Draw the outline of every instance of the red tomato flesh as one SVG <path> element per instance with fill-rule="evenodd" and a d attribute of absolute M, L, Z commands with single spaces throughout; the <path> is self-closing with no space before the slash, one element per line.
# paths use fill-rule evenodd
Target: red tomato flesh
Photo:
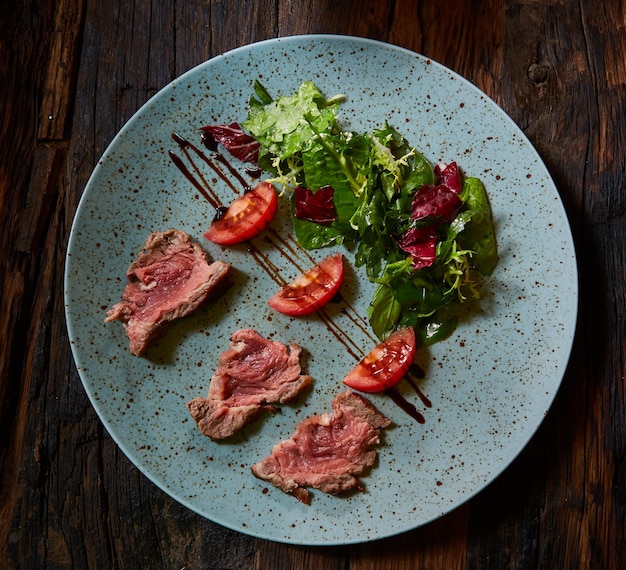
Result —
<path fill-rule="evenodd" d="M 413 327 L 406 327 L 396 331 L 372 350 L 369 354 L 365 356 L 353 370 L 344 378 L 343 383 L 356 390 L 363 392 L 380 392 L 392 387 L 399 383 L 408 371 L 413 361 L 416 347 L 415 333 Z"/>
<path fill-rule="evenodd" d="M 274 187 L 266 182 L 261 182 L 253 189 L 233 201 L 223 216 L 215 220 L 203 235 L 209 240 L 217 244 L 228 245 L 236 244 L 250 239 L 260 233 L 273 219 L 277 211 L 278 199 Z"/>
<path fill-rule="evenodd" d="M 285 286 L 281 290 L 268 300 L 269 306 L 284 314 L 292 316 L 303 316 L 314 312 L 330 301 L 337 293 L 342 283 L 344 274 L 343 259 L 341 253 L 327 257 L 314 267 L 299 276 L 292 282 Z"/>

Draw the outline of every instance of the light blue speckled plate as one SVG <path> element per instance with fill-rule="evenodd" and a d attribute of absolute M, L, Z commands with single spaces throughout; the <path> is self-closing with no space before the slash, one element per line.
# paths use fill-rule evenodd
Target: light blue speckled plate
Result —
<path fill-rule="evenodd" d="M 85 388 L 104 425 L 125 454 L 153 482 L 185 506 L 226 527 L 273 541 L 312 545 L 348 544 L 373 540 L 416 528 L 454 509 L 493 481 L 528 443 L 550 407 L 567 365 L 574 334 L 577 305 L 577 272 L 571 233 L 559 195 L 542 161 L 518 127 L 491 100 L 463 78 L 429 59 L 390 45 L 344 36 L 305 36 L 271 40 L 237 49 L 193 69 L 157 93 L 121 130 L 96 166 L 77 211 L 68 248 L 65 282 L 67 322 L 75 361 Z M 346 94 L 340 119 L 355 130 L 370 130 L 388 120 L 433 162 L 457 160 L 467 174 L 481 177 L 489 193 L 496 223 L 502 261 L 487 283 L 480 308 L 468 315 L 452 338 L 419 355 L 427 374 L 420 387 L 432 404 L 430 408 L 406 385 L 401 390 L 423 415 L 426 423 L 417 423 L 383 394 L 370 399 L 395 425 L 385 433 L 377 464 L 363 480 L 366 491 L 342 499 L 314 491 L 310 507 L 256 479 L 249 470 L 307 415 L 327 411 L 343 377 L 374 343 L 363 317 L 373 289 L 361 271 L 349 264 L 341 302 L 330 305 L 323 315 L 296 320 L 272 312 L 265 302 L 277 285 L 257 260 L 264 259 L 290 280 L 298 273 L 294 265 L 310 266 L 310 258 L 294 246 L 283 207 L 270 232 L 253 241 L 261 253 L 253 256 L 244 245 L 224 250 L 202 238 L 214 212 L 171 161 L 167 151 L 181 152 L 170 136 L 175 131 L 199 145 L 198 126 L 244 120 L 253 81 L 259 77 L 273 95 L 292 93 L 303 80 L 313 80 L 327 96 Z M 131 357 L 121 323 L 104 324 L 105 310 L 120 299 L 127 268 L 150 232 L 173 227 L 186 230 L 212 257 L 231 261 L 236 271 L 235 285 L 220 302 L 172 327 L 144 358 Z M 252 425 L 231 443 L 214 443 L 199 433 L 186 408 L 186 401 L 206 393 L 219 353 L 228 347 L 231 332 L 247 326 L 283 342 L 295 341 L 305 348 L 304 368 L 315 379 L 315 389 L 304 401 Z M 233 191 L 204 165 L 207 180 L 227 204 L 234 196 Z M 318 260 L 330 252 L 312 254 Z"/>

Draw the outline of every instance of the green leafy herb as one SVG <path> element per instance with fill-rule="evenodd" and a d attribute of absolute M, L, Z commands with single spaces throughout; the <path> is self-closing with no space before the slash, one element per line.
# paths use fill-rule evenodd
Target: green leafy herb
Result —
<path fill-rule="evenodd" d="M 479 274 L 490 275 L 499 261 L 491 210 L 483 184 L 478 178 L 465 177 L 459 196 L 462 205 L 452 220 L 434 225 L 432 219 L 413 219 L 411 208 L 415 195 L 422 189 L 439 183 L 433 167 L 397 130 L 387 123 L 370 133 L 359 133 L 343 130 L 338 123 L 338 107 L 344 97 L 340 95 L 327 99 L 312 82 L 303 82 L 295 94 L 273 98 L 259 82 L 255 83 L 248 116 L 242 125 L 260 144 L 259 165 L 275 176 L 268 181 L 281 184 L 293 201 L 292 189 L 302 185 L 314 192 L 325 186 L 332 186 L 337 220 L 324 225 L 295 217 L 293 203 L 291 209 L 296 239 L 304 248 L 313 249 L 344 243 L 354 247 L 356 266 L 364 267 L 369 280 L 378 284 L 368 310 L 368 317 L 375 334 L 383 340 L 399 327 L 414 326 L 423 344 L 431 344 L 448 336 L 456 326 L 455 307 L 479 294 Z M 405 232 L 429 225 L 437 232 L 435 255 L 417 269 L 414 257 L 398 244 Z"/>

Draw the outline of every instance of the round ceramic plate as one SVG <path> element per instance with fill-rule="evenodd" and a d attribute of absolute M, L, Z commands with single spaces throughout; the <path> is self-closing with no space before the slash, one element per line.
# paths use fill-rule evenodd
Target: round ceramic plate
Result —
<path fill-rule="evenodd" d="M 574 334 L 577 303 L 577 273 L 571 233 L 559 195 L 541 159 L 517 126 L 483 93 L 447 68 L 407 50 L 365 39 L 322 35 L 275 39 L 236 49 L 192 69 L 154 96 L 121 130 L 96 166 L 78 208 L 69 243 L 65 280 L 66 314 L 72 350 L 82 382 L 100 418 L 121 449 L 148 478 L 182 504 L 217 523 L 254 536 L 287 543 L 323 545 L 358 543 L 389 536 L 418 527 L 451 511 L 493 481 L 523 449 L 548 411 L 566 369 Z M 302 252 L 294 242 L 284 204 L 269 231 L 253 241 L 253 246 L 218 247 L 202 237 L 215 212 L 168 156 L 172 150 L 193 168 L 171 136 L 174 131 L 200 147 L 199 126 L 244 120 L 255 78 L 275 96 L 293 93 L 302 81 L 313 80 L 325 95 L 345 94 L 339 119 L 349 130 L 368 131 L 388 121 L 432 162 L 456 160 L 467 175 L 481 177 L 489 193 L 499 242 L 500 264 L 484 285 L 482 302 L 467 314 L 452 337 L 417 355 L 426 375 L 419 385 L 423 398 L 402 382 L 399 390 L 424 418 L 418 423 L 384 395 L 371 395 L 373 404 L 393 421 L 378 449 L 378 461 L 362 480 L 365 491 L 340 498 L 313 490 L 309 506 L 253 477 L 250 466 L 265 457 L 279 440 L 288 438 L 306 416 L 330 411 L 332 398 L 344 388 L 340 380 L 375 343 L 364 317 L 373 289 L 346 249 L 346 276 L 341 300 L 328 306 L 323 313 L 297 320 L 273 312 L 265 302 L 277 288 L 268 266 L 288 280 L 330 251 Z M 121 323 L 104 324 L 105 310 L 120 300 L 127 268 L 151 232 L 173 227 L 186 231 L 204 247 L 210 257 L 231 262 L 235 271 L 234 285 L 220 301 L 175 324 L 142 358 L 131 356 Z M 247 326 L 282 343 L 296 342 L 304 348 L 303 368 L 315 379 L 314 390 L 300 401 L 254 423 L 231 441 L 216 443 L 200 434 L 186 408 L 186 401 L 206 393 L 219 354 L 228 347 L 231 333 Z M 233 189 L 196 155 L 193 161 L 225 204 L 234 199 Z M 233 162 L 240 175 L 251 182 L 242 163 Z M 226 172 L 236 188 L 242 183 Z"/>

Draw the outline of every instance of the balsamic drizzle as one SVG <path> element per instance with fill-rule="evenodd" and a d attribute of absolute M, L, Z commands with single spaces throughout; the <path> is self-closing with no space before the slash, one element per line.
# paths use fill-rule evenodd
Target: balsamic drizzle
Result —
<path fill-rule="evenodd" d="M 172 138 L 179 146 L 184 153 L 208 191 L 212 194 L 216 202 L 221 206 L 221 202 L 212 188 L 208 183 L 197 166 L 194 162 L 189 151 L 192 151 L 202 160 L 232 189 L 235 194 L 239 194 L 238 188 L 234 185 L 230 179 L 218 165 L 212 160 L 199 148 L 188 140 L 176 133 L 172 133 Z M 221 163 L 228 166 L 230 171 L 235 173 L 234 175 L 244 187 L 245 190 L 248 186 L 244 179 L 243 179 L 220 153 L 215 153 L 215 158 Z M 174 154 L 170 150 L 170 157 Z"/>
<path fill-rule="evenodd" d="M 383 392 L 388 395 L 400 408 L 420 424 L 425 424 L 425 418 L 422 413 L 418 411 L 414 404 L 411 403 L 402 396 L 394 387 Z"/>
<path fill-rule="evenodd" d="M 186 166 L 180 157 L 170 150 L 168 153 L 171 159 L 178 168 L 208 202 L 216 209 L 222 207 L 216 195 L 211 192 L 211 194 L 208 193 L 204 186 L 200 184 Z M 210 188 L 208 183 L 204 185 Z"/>
<path fill-rule="evenodd" d="M 198 147 L 177 133 L 172 133 L 171 137 L 177 144 L 194 170 L 189 169 L 178 155 L 170 150 L 168 154 L 173 163 L 216 211 L 214 221 L 223 216 L 227 209 L 194 160 L 192 152 L 212 169 L 215 173 L 237 196 L 242 191 L 236 187 L 224 171 L 223 166 L 238 181 L 242 188 L 243 193 L 250 191 L 251 187 L 227 159 L 219 152 L 217 143 L 213 137 L 202 134 L 203 146 L 212 153 L 213 160 Z M 314 258 L 290 237 L 287 241 L 270 227 L 265 232 L 263 239 L 293 265 L 301 274 L 305 270 L 298 260 L 304 256 L 308 262 L 315 263 Z M 361 346 L 352 339 L 323 309 L 318 310 L 318 315 L 328 330 L 356 361 L 361 361 Z M 278 268 L 263 251 L 251 242 L 247 242 L 248 250 L 257 263 L 280 288 L 287 284 Z M 420 424 L 425 423 L 424 415 L 417 410 L 416 406 L 404 398 L 394 387 L 384 392 L 405 412 Z M 344 305 L 339 311 L 375 343 L 367 322 L 345 299 L 341 299 Z M 425 407 L 429 408 L 433 405 L 418 386 L 417 380 L 425 377 L 424 371 L 415 363 L 404 378 L 416 393 Z M 258 166 L 246 167 L 246 174 L 254 179 L 260 178 L 262 171 Z"/>

